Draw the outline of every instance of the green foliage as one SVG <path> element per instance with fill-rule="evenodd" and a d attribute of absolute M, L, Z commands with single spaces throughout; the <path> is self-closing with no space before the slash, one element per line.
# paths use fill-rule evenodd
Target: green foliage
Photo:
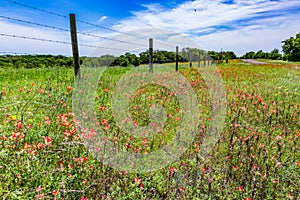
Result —
<path fill-rule="evenodd" d="M 2 55 L 4 56 L 0 56 L 0 67 L 5 68 L 9 67 L 12 68 L 37 68 L 56 67 L 73 67 L 73 58 L 59 55 L 58 56 L 48 55 Z M 81 58 L 81 64 L 84 59 L 85 58 Z"/>
<path fill-rule="evenodd" d="M 300 32 L 299 35 L 298 33 L 294 39 L 294 37 L 290 37 L 290 38 L 285 40 L 282 42 L 283 44 L 282 48 L 284 53 L 284 57 L 286 60 L 293 61 L 300 61 Z"/>

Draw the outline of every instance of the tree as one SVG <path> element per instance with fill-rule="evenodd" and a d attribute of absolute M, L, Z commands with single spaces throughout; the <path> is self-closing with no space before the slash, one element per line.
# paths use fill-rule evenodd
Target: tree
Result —
<path fill-rule="evenodd" d="M 268 55 L 270 56 L 267 58 L 274 60 L 281 60 L 282 59 L 282 55 L 280 54 L 278 49 L 274 48 L 276 49 L 272 50 Z"/>
<path fill-rule="evenodd" d="M 300 61 L 300 33 L 298 33 L 294 39 L 294 37 L 290 37 L 290 38 L 283 41 L 282 40 L 283 45 L 282 48 L 284 53 L 284 57 L 286 60 L 293 61 Z"/>

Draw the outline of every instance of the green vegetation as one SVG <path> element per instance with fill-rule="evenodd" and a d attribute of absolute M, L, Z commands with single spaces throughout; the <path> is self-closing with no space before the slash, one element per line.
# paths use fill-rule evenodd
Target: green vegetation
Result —
<path fill-rule="evenodd" d="M 291 37 L 282 42 L 283 44 L 283 51 L 285 55 L 284 54 L 284 58 L 285 60 L 294 61 L 300 61 L 300 33 L 298 34 L 297 34 L 295 38 L 293 37 Z"/>
<path fill-rule="evenodd" d="M 205 82 L 197 69 L 179 65 L 180 73 L 187 79 L 197 95 L 201 111 L 199 131 L 192 145 L 179 160 L 162 169 L 147 173 L 131 173 L 116 170 L 104 165 L 90 154 L 83 145 L 79 131 L 75 125 L 75 117 L 72 111 L 72 96 L 74 89 L 73 69 L 58 68 L 28 69 L 0 68 L 0 198 L 5 199 L 149 199 L 297 199 L 300 195 L 300 136 L 299 83 L 300 73 L 298 65 L 289 63 L 258 65 L 230 61 L 218 66 L 227 94 L 227 113 L 223 131 L 213 150 L 208 157 L 200 157 L 202 139 L 208 132 L 211 119 L 210 101 Z M 104 74 L 99 82 L 98 92 L 95 94 L 98 125 L 107 135 L 108 140 L 130 152 L 141 154 L 150 152 L 165 145 L 173 140 L 174 132 L 180 123 L 180 105 L 169 89 L 155 85 L 140 88 L 131 100 L 129 111 L 139 126 L 148 124 L 149 105 L 154 104 L 162 105 L 166 108 L 168 116 L 162 133 L 153 138 L 135 137 L 119 130 L 112 115 L 111 104 L 112 92 L 117 82 L 131 67 L 124 68 L 110 67 Z"/>

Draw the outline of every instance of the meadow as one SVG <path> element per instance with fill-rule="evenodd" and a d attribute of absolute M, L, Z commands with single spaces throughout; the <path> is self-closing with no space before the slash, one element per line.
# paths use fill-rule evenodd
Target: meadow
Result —
<path fill-rule="evenodd" d="M 225 87 L 227 100 L 226 116 L 223 129 L 209 156 L 200 157 L 201 143 L 209 128 L 211 117 L 210 102 L 207 86 L 198 70 L 194 67 L 190 68 L 185 65 L 179 65 L 180 73 L 186 78 L 197 95 L 201 112 L 199 119 L 199 130 L 192 145 L 184 152 L 180 159 L 160 169 L 145 173 L 131 173 L 125 170 L 120 171 L 105 165 L 93 156 L 85 147 L 76 124 L 76 117 L 72 109 L 72 95 L 76 89 L 74 85 L 74 70 L 64 68 L 18 69 L 0 67 L 0 199 L 171 199 L 239 199 L 243 200 L 258 199 L 300 199 L 300 68 L 298 63 L 282 63 L 272 62 L 262 65 L 255 65 L 235 60 L 217 66 Z M 131 136 L 118 128 L 112 114 L 111 100 L 115 84 L 130 68 L 111 67 L 104 73 L 99 81 L 97 93 L 95 97 L 99 128 L 106 134 L 108 140 L 130 152 L 145 154 L 163 147 L 173 140 L 182 115 L 181 106 L 176 97 L 169 89 L 158 85 L 148 86 L 138 89 L 130 102 L 130 113 L 137 126 L 144 126 L 150 123 L 149 114 L 151 105 L 162 105 L 166 110 L 166 122 L 158 135 L 152 138 Z"/>

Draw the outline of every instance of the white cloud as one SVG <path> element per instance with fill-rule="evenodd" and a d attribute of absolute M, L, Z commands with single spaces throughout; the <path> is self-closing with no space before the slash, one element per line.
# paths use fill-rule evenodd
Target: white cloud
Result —
<path fill-rule="evenodd" d="M 141 28 L 148 28 L 152 27 L 156 28 L 172 30 L 181 33 L 190 34 L 194 40 L 205 46 L 207 49 L 220 50 L 221 48 L 235 51 L 240 55 L 247 51 L 259 49 L 268 50 L 281 47 L 280 42 L 287 37 L 294 36 L 299 31 L 300 23 L 296 19 L 300 17 L 300 12 L 290 12 L 291 9 L 299 8 L 299 0 L 293 0 L 270 1 L 266 0 L 235 0 L 233 4 L 224 4 L 222 0 L 198 0 L 196 1 L 189 1 L 169 10 L 160 8 L 162 7 L 151 3 L 147 10 L 137 12 L 133 12 L 134 16 L 128 19 L 122 20 L 115 28 L 124 32 Z"/>
<path fill-rule="evenodd" d="M 147 38 L 151 37 L 155 38 L 154 44 L 156 49 L 160 48 L 169 50 L 178 44 L 180 47 L 187 44 L 191 45 L 191 41 L 187 41 L 187 37 L 194 40 L 201 46 L 208 50 L 232 50 L 239 55 L 251 50 L 256 51 L 261 49 L 265 51 L 269 51 L 276 47 L 281 49 L 281 41 L 295 35 L 299 32 L 300 23 L 299 19 L 300 15 L 300 7 L 299 0 L 281 0 L 277 1 L 265 0 L 235 0 L 233 4 L 223 4 L 224 0 L 196 0 L 194 1 L 187 1 L 171 9 L 165 8 L 158 4 L 151 4 L 143 5 L 146 9 L 142 11 L 132 11 L 133 16 L 119 21 L 113 28 L 122 32 L 135 31 L 131 33 L 136 37 L 127 37 L 129 35 L 118 36 L 117 39 L 128 42 L 112 42 L 108 41 L 103 43 L 104 39 L 82 35 L 78 35 L 79 43 L 100 46 L 130 50 L 130 49 L 147 48 L 148 43 Z M 72 54 L 71 45 L 67 45 L 20 39 L 4 37 L 0 36 L 1 51 L 11 51 L 31 53 L 48 53 L 70 55 Z M 35 27 L 29 27 L 24 25 L 11 23 L 8 21 L 0 20 L 1 33 L 11 34 L 70 42 L 70 33 L 66 32 L 55 31 L 50 29 Z M 98 29 L 81 30 L 80 31 L 110 38 L 117 34 Z M 94 50 L 93 48 L 79 47 L 81 55 L 87 55 Z M 97 21 L 99 23 L 107 19 L 107 16 L 103 16 Z M 143 28 L 157 28 L 153 32 Z M 112 53 L 108 50 L 102 49 L 101 52 Z M 131 45 L 128 43 L 138 43 L 140 45 Z M 179 33 L 179 35 L 174 35 L 174 32 Z M 137 37 L 144 38 L 143 40 L 136 38 Z M 158 41 L 159 38 L 165 42 Z M 170 37 L 161 38 L 167 35 Z"/>
<path fill-rule="evenodd" d="M 108 18 L 107 16 L 102 16 L 97 22 L 97 23 L 101 23 L 102 22 Z"/>

